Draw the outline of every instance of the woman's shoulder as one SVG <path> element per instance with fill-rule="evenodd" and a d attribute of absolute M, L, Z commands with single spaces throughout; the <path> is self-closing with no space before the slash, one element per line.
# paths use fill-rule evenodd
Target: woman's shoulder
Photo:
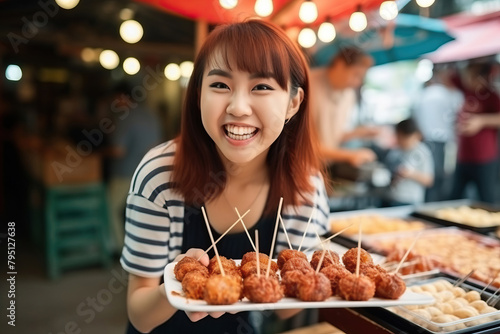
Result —
<path fill-rule="evenodd" d="M 134 174 L 131 185 L 131 192 L 144 195 L 144 192 L 148 192 L 157 191 L 161 188 L 167 190 L 171 188 L 170 175 L 173 168 L 176 146 L 175 141 L 167 141 L 149 150 L 138 165 Z"/>

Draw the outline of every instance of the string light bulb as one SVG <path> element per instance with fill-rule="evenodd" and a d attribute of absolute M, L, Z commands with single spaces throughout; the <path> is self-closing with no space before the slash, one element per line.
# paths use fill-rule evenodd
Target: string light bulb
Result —
<path fill-rule="evenodd" d="M 68 10 L 72 9 L 78 5 L 79 1 L 80 0 L 55 0 L 56 3 L 62 8 Z"/>
<path fill-rule="evenodd" d="M 254 9 L 257 14 L 262 17 L 266 17 L 270 15 L 273 11 L 273 4 L 272 0 L 257 0 L 255 3 Z"/>
<path fill-rule="evenodd" d="M 120 61 L 119 57 L 115 51 L 111 50 L 104 50 L 100 53 L 99 57 L 99 61 L 102 66 L 106 69 L 111 70 L 117 67 Z"/>
<path fill-rule="evenodd" d="M 436 0 L 416 0 L 416 2 L 419 6 L 423 8 L 427 8 L 431 6 L 435 1 Z"/>
<path fill-rule="evenodd" d="M 141 40 L 144 31 L 142 25 L 138 22 L 134 20 L 128 20 L 123 22 L 120 26 L 120 35 L 125 42 L 132 44 L 136 43 Z"/>
<path fill-rule="evenodd" d="M 140 67 L 140 63 L 136 58 L 132 57 L 128 57 L 130 58 L 125 59 L 123 63 L 123 68 L 126 74 L 133 75 L 139 72 L 141 65 Z"/>
<path fill-rule="evenodd" d="M 303 28 L 300 32 L 298 36 L 298 43 L 304 48 L 309 48 L 313 46 L 316 42 L 316 35 L 314 31 L 310 28 Z"/>
<path fill-rule="evenodd" d="M 396 18 L 398 14 L 398 7 L 395 1 L 385 1 L 383 2 L 382 2 L 379 9 L 379 13 L 381 17 L 385 20 L 392 20 Z"/>
<path fill-rule="evenodd" d="M 174 63 L 170 63 L 165 67 L 164 72 L 165 77 L 169 80 L 174 81 L 178 80 L 181 76 L 181 71 L 180 66 Z"/>
<path fill-rule="evenodd" d="M 328 43 L 334 40 L 336 36 L 336 31 L 334 26 L 331 22 L 327 21 L 321 24 L 318 30 L 318 39 L 325 43 Z"/>
<path fill-rule="evenodd" d="M 238 3 L 238 0 L 219 0 L 219 4 L 222 5 L 220 6 L 226 9 L 231 9 L 235 8 Z"/>
<path fill-rule="evenodd" d="M 318 15 L 318 11 L 315 3 L 311 0 L 304 0 L 300 7 L 299 14 L 299 18 L 305 23 L 311 23 L 315 21 L 317 19 Z"/>
<path fill-rule="evenodd" d="M 358 5 L 356 12 L 352 13 L 349 20 L 349 26 L 352 30 L 356 32 L 360 32 L 364 30 L 367 26 L 367 20 L 366 15 L 361 11 L 361 7 L 362 6 Z"/>

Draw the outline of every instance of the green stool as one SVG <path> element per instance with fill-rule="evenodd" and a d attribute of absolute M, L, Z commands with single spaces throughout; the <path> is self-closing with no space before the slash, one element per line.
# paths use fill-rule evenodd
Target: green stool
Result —
<path fill-rule="evenodd" d="M 46 258 L 49 277 L 53 279 L 58 278 L 61 272 L 65 269 L 80 267 L 92 264 L 101 263 L 107 267 L 111 266 L 112 258 L 110 242 L 110 228 L 108 208 L 105 188 L 102 183 L 53 186 L 46 188 Z"/>

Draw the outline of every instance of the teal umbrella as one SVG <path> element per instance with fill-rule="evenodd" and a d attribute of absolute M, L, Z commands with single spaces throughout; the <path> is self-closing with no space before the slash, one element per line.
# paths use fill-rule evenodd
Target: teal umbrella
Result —
<path fill-rule="evenodd" d="M 422 55 L 436 50 L 442 45 L 455 39 L 447 33 L 445 24 L 442 20 L 423 17 L 417 15 L 403 14 L 399 14 L 395 20 L 392 43 L 388 46 L 384 40 L 385 34 L 381 30 L 389 28 L 386 26 L 375 29 L 369 29 L 350 38 L 339 36 L 333 41 L 319 48 L 312 56 L 313 66 L 326 66 L 342 48 L 351 45 L 355 45 L 370 54 L 374 59 L 375 65 L 379 65 L 402 60 L 416 59 Z"/>

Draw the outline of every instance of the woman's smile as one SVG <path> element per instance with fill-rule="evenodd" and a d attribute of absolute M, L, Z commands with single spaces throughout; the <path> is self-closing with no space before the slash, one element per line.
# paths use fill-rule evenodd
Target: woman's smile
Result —
<path fill-rule="evenodd" d="M 253 137 L 258 133 L 259 129 L 255 127 L 249 126 L 239 126 L 231 124 L 227 124 L 225 125 L 224 126 L 224 131 L 227 137 L 233 140 L 240 141 L 248 140 L 249 139 Z"/>

